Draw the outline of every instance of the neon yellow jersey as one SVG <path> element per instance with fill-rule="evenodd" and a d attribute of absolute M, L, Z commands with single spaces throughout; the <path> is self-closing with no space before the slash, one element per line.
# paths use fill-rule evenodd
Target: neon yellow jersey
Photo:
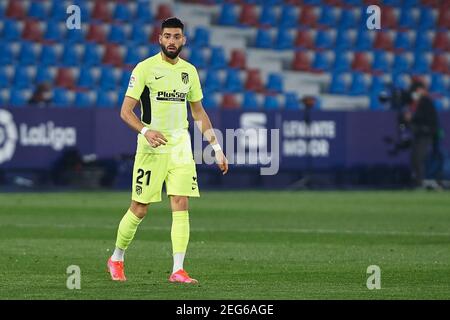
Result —
<path fill-rule="evenodd" d="M 134 69 L 131 75 L 126 95 L 140 101 L 141 107 L 141 120 L 144 125 L 153 130 L 159 131 L 167 138 L 168 142 L 165 146 L 160 146 L 156 148 L 152 148 L 143 135 L 138 134 L 137 153 L 168 153 L 173 152 L 174 147 L 182 145 L 184 150 L 188 143 L 190 149 L 190 139 L 188 131 L 187 108 L 187 101 L 192 102 L 200 101 L 203 97 L 201 86 L 197 70 L 194 66 L 181 58 L 173 65 L 168 62 L 163 60 L 161 52 L 139 63 Z"/>

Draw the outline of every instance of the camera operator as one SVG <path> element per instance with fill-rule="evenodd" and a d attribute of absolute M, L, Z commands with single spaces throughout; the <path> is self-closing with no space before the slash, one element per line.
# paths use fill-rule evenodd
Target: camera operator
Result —
<path fill-rule="evenodd" d="M 425 169 L 425 163 L 428 152 L 432 146 L 438 132 L 438 118 L 436 109 L 432 100 L 429 96 L 426 86 L 421 82 L 414 82 L 411 86 L 410 90 L 412 101 L 412 105 L 411 112 L 405 113 L 405 118 L 409 123 L 412 132 L 411 155 L 411 163 L 413 183 L 415 187 L 424 187 Z"/>

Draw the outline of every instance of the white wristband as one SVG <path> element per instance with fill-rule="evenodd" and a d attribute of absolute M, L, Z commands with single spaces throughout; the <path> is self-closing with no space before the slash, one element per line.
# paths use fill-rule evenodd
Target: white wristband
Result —
<path fill-rule="evenodd" d="M 222 150 L 220 144 L 216 143 L 218 144 L 213 144 L 212 147 L 215 152 L 220 151 Z"/>
<path fill-rule="evenodd" d="M 144 134 L 150 129 L 144 126 L 141 130 L 140 132 L 142 135 L 146 135 Z"/>

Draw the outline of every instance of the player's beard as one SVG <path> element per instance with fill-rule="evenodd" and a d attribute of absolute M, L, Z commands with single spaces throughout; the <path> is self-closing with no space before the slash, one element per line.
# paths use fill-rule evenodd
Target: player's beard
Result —
<path fill-rule="evenodd" d="M 161 49 L 166 56 L 171 59 L 173 59 L 177 58 L 181 51 L 182 51 L 183 47 L 183 45 L 180 46 L 177 50 L 173 52 L 169 52 L 165 46 L 161 44 L 160 43 Z"/>

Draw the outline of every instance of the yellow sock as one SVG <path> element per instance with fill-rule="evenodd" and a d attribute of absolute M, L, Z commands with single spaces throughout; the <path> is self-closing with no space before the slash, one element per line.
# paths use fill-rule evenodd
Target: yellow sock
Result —
<path fill-rule="evenodd" d="M 117 247 L 123 250 L 127 249 L 127 248 L 133 239 L 138 226 L 142 220 L 132 213 L 130 208 L 123 217 L 119 225 L 117 234 L 116 247 Z"/>
<path fill-rule="evenodd" d="M 173 218 L 172 222 L 171 235 L 173 254 L 178 253 L 186 253 L 187 247 L 189 240 L 190 229 L 189 222 L 189 215 L 188 211 L 177 211 L 172 213 Z"/>

